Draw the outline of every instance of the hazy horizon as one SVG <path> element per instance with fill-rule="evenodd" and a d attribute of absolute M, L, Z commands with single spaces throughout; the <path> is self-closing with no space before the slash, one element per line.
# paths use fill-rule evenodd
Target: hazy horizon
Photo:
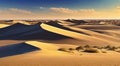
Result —
<path fill-rule="evenodd" d="M 61 1 L 57 0 L 31 0 L 27 1 L 23 0 L 1 0 L 0 5 L 0 12 L 1 16 L 0 17 L 2 19 L 119 19 L 120 17 L 120 0 L 99 0 L 101 1 L 95 0 L 83 0 L 85 1 L 77 0 L 59 0 Z"/>

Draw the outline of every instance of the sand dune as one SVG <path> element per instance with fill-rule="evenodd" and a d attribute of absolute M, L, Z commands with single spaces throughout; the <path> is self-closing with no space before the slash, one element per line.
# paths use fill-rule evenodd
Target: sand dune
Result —
<path fill-rule="evenodd" d="M 89 30 L 78 28 L 68 26 L 64 26 L 66 27 L 77 31 L 85 33 L 91 36 L 92 36 L 106 40 L 116 41 L 114 42 L 118 41 L 116 42 L 120 41 L 120 39 L 116 37 L 113 37 L 109 35 L 110 36 L 106 35 L 105 35 L 101 33 L 99 33 Z"/>
<path fill-rule="evenodd" d="M 65 38 L 67 37 L 58 34 L 47 31 L 42 28 L 41 28 L 39 23 L 35 25 L 26 25 L 18 23 L 16 24 L 15 24 L 11 26 L 4 28 L 0 29 L 0 39 L 2 39 L 3 41 L 3 39 L 7 40 L 8 38 L 8 40 L 12 39 L 19 40 L 30 40 L 41 39 L 48 40 L 46 39 L 52 40 L 56 39 L 54 40 Z"/>
<path fill-rule="evenodd" d="M 42 55 L 42 53 L 47 54 L 45 53 L 50 54 L 48 53 L 53 54 L 58 54 L 58 56 L 60 52 L 59 52 L 56 50 L 60 48 L 58 47 L 53 44 L 49 43 L 45 43 L 38 41 L 27 41 L 25 42 L 16 44 L 12 44 L 3 46 L 0 46 L 0 54 L 1 52 L 0 57 L 4 57 L 18 55 L 30 52 L 34 51 L 39 50 Z"/>
<path fill-rule="evenodd" d="M 91 44 L 103 44 L 101 43 L 106 44 L 120 44 L 117 42 L 115 42 L 102 39 L 91 36 L 86 35 L 74 32 L 66 30 L 65 30 L 58 28 L 45 24 L 41 24 L 41 26 L 42 28 L 51 32 L 52 32 L 66 36 L 79 40 L 81 40 L 87 42 Z"/>
<path fill-rule="evenodd" d="M 10 26 L 5 24 L 0 24 L 0 28 L 4 28 Z"/>
<path fill-rule="evenodd" d="M 107 35 L 115 37 L 120 38 L 120 30 L 119 29 L 117 30 L 93 30 L 93 31 Z"/>
<path fill-rule="evenodd" d="M 70 54 L 63 52 L 57 50 L 62 47 L 60 47 L 60 46 L 52 43 L 48 43 L 39 41 L 29 41 L 25 42 L 26 44 L 31 45 L 33 46 L 41 49 L 41 51 L 39 51 L 38 55 L 52 55 L 56 56 L 63 55 L 68 55 Z"/>
<path fill-rule="evenodd" d="M 108 53 L 93 53 L 77 52 L 77 51 L 69 53 L 69 52 L 58 51 L 59 48 L 75 48 L 79 46 L 80 45 L 87 45 L 104 46 L 109 45 L 116 46 L 120 46 L 120 30 L 119 32 L 120 27 L 119 26 L 107 25 L 108 26 L 100 25 L 79 25 L 80 23 L 74 24 L 76 23 L 71 22 L 69 23 L 65 23 L 65 21 L 57 23 L 52 22 L 44 23 L 40 23 L 33 25 L 27 25 L 19 23 L 9 26 L 0 29 L 0 53 L 0 66 L 119 66 L 120 57 L 118 52 L 112 51 L 108 51 Z M 7 40 L 7 39 L 11 39 L 12 40 Z"/>
<path fill-rule="evenodd" d="M 63 28 L 61 25 L 52 23 L 48 23 L 49 25 L 45 24 L 28 25 L 23 25 L 25 24 L 16 23 L 18 24 L 15 24 L 11 26 L 1 29 L 0 30 L 0 39 L 14 39 L 27 40 L 40 39 L 38 40 L 43 39 L 49 39 L 47 40 L 52 39 L 60 39 L 69 37 L 73 38 L 87 42 L 87 41 L 92 43 L 92 42 L 96 43 L 95 42 L 94 40 L 98 41 L 99 44 L 103 43 L 102 42 L 106 44 L 110 44 L 112 43 L 113 45 L 113 41 L 116 45 L 118 43 L 115 41 L 119 41 L 119 39 L 118 38 L 105 35 L 98 33 L 88 30 L 74 28 L 68 27 L 66 29 L 65 25 Z M 50 26 L 49 27 L 47 31 L 46 28 L 47 27 L 44 27 L 44 25 L 46 26 Z M 109 40 L 113 40 L 111 42 L 107 41 Z M 57 26 L 57 28 L 52 27 L 54 26 Z M 51 27 L 50 24 L 51 25 L 52 25 Z M 90 35 L 92 36 L 89 36 Z M 106 39 L 108 40 L 105 40 Z"/>
<path fill-rule="evenodd" d="M 1 29 L 0 30 L 0 39 L 14 39 L 18 40 L 16 39 L 23 40 L 31 40 L 35 39 L 40 40 L 48 39 L 46 40 L 57 39 L 63 39 L 63 40 L 68 37 L 70 37 L 74 39 L 77 39 L 77 42 L 75 44 L 77 43 L 82 44 L 89 44 L 90 42 L 91 46 L 93 44 L 105 44 L 109 45 L 107 44 L 113 45 L 111 44 L 118 45 L 119 45 L 119 37 L 114 37 L 110 35 L 106 35 L 101 33 L 98 33 L 98 32 L 85 29 L 70 27 L 72 26 L 62 26 L 56 23 L 50 22 L 51 23 L 44 24 L 28 25 L 26 25 L 18 23 L 8 27 Z M 53 41 L 48 41 L 51 42 L 55 42 Z M 116 32 L 112 33 L 113 34 Z M 60 41 L 62 40 L 57 40 Z M 93 27 L 95 27 L 94 25 Z M 68 43 L 70 43 L 69 41 Z M 22 29 L 24 30 L 21 30 Z"/>
<path fill-rule="evenodd" d="M 28 44 L 36 47 L 42 49 L 43 52 L 45 50 L 50 51 L 55 51 L 59 48 L 58 47 L 54 45 L 49 43 L 45 43 L 36 41 L 26 41 L 28 42 L 24 42 Z"/>
<path fill-rule="evenodd" d="M 47 49 L 47 51 L 46 50 L 42 50 L 44 51 L 43 53 L 41 49 L 41 51 L 36 51 L 32 52 L 19 55 L 12 56 L 3 58 L 0 58 L 0 66 L 10 66 L 8 65 L 16 66 L 20 65 L 24 66 L 28 65 L 26 66 L 36 66 L 34 65 L 41 66 L 55 66 L 53 65 L 58 66 L 83 66 L 81 65 L 88 66 L 113 66 L 117 65 L 119 66 L 119 60 L 120 62 L 119 58 L 120 59 L 119 53 L 114 52 L 108 53 L 94 53 L 96 54 L 83 53 L 83 55 L 75 54 L 71 54 L 73 55 L 66 53 L 62 52 L 58 52 L 54 49 L 58 48 L 52 44 L 46 44 L 41 42 L 33 41 L 27 41 L 29 42 L 25 42 L 31 45 L 38 46 L 36 47 L 41 47 L 43 49 Z M 51 50 L 54 52 L 52 53 L 51 51 L 47 52 L 49 50 Z M 34 45 L 35 44 L 37 45 Z"/>
<path fill-rule="evenodd" d="M 67 25 L 74 26 L 79 25 L 87 23 L 89 23 L 83 20 L 63 20 L 65 21 L 60 21 L 65 23 L 67 23 L 65 22 L 70 23 Z M 72 23 L 72 24 L 71 25 L 71 23 Z"/>
<path fill-rule="evenodd" d="M 11 45 L 3 46 L 0 47 L 0 57 L 3 57 L 16 55 L 25 53 L 37 50 L 41 49 L 36 47 L 35 47 L 31 45 L 24 43 L 18 43 L 20 44 L 15 44 Z"/>
<path fill-rule="evenodd" d="M 79 25 L 74 27 L 86 29 L 92 29 L 90 30 L 95 29 L 110 30 L 115 29 L 120 29 L 120 26 L 112 25 Z"/>

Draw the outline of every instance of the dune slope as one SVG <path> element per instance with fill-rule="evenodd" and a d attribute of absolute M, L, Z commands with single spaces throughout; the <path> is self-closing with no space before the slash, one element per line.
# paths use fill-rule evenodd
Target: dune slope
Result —
<path fill-rule="evenodd" d="M 95 32 L 90 30 L 78 28 L 73 27 L 69 26 L 64 26 L 66 27 L 70 29 L 71 29 L 81 32 L 85 33 L 91 36 L 92 36 L 106 40 L 116 41 L 114 42 L 118 41 L 116 42 L 120 41 L 120 39 L 116 37 L 114 37 L 100 33 Z"/>
<path fill-rule="evenodd" d="M 92 44 L 94 43 L 97 44 L 95 43 L 99 44 L 103 44 L 101 43 L 108 44 L 120 44 L 116 42 L 115 42 L 102 39 L 91 36 L 90 36 L 83 34 L 78 33 L 66 30 L 65 30 L 55 27 L 45 24 L 41 24 L 41 27 L 46 30 L 51 32 L 59 34 L 73 38 L 78 40 L 82 40 L 89 43 L 90 41 L 90 45 L 92 42 Z"/>
<path fill-rule="evenodd" d="M 41 28 L 39 23 L 34 25 L 26 25 L 18 23 L 16 24 L 15 24 L 11 26 L 4 28 L 0 29 L 0 39 L 3 39 L 1 40 L 6 39 L 4 40 L 8 39 L 9 41 L 9 39 L 24 40 L 31 40 L 40 39 L 49 40 L 47 39 L 51 40 L 55 40 L 64 38 L 68 38 L 66 37 L 65 36 L 54 33 L 47 31 L 42 28 Z"/>
<path fill-rule="evenodd" d="M 15 44 L 11 45 L 3 46 L 0 47 L 0 57 L 3 57 L 16 55 L 25 53 L 33 51 L 39 50 L 41 49 L 34 46 L 24 43 L 18 43 L 20 44 Z"/>
<path fill-rule="evenodd" d="M 0 24 L 0 28 L 4 28 L 10 26 L 5 24 Z"/>

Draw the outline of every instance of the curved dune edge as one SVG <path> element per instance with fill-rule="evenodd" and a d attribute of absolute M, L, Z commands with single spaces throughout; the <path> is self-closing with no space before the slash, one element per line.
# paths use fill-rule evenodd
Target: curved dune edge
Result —
<path fill-rule="evenodd" d="M 37 41 L 28 41 L 24 43 L 34 46 L 43 50 L 48 50 L 49 51 L 58 49 L 58 47 L 49 43 L 45 43 Z"/>
<path fill-rule="evenodd" d="M 95 37 L 104 39 L 105 40 L 120 41 L 120 39 L 118 37 L 114 37 L 109 35 L 99 33 L 85 29 L 75 27 L 67 26 L 69 25 L 64 25 L 64 27 L 74 30 L 79 31 L 77 32 L 82 32 Z M 59 22 L 66 23 L 66 21 L 65 21 L 61 21 Z M 115 26 L 113 27 L 119 27 L 114 25 L 111 27 Z M 94 24 L 93 26 L 95 27 Z M 112 31 L 114 32 L 113 29 Z M 63 25 L 63 24 L 62 23 L 62 25 Z M 96 27 L 97 27 L 97 26 L 96 25 Z M 107 31 L 107 30 L 106 29 L 106 31 Z"/>
<path fill-rule="evenodd" d="M 1 28 L 0 31 L 0 40 L 57 40 L 61 39 L 68 38 L 68 37 L 60 35 L 47 31 L 43 29 L 39 26 L 41 23 L 39 23 L 32 25 L 27 25 L 19 23 L 15 23 L 17 24 L 14 24 L 5 28 Z"/>
<path fill-rule="evenodd" d="M 42 23 L 40 26 L 45 30 L 55 33 L 59 34 L 73 38 L 77 39 L 81 39 L 88 40 L 87 38 L 91 38 L 90 37 L 85 35 L 79 34 L 78 33 L 66 30 L 65 30 L 55 27 L 45 24 Z M 81 37 L 78 37 L 79 36 Z"/>
<path fill-rule="evenodd" d="M 0 28 L 4 28 L 10 26 L 5 24 L 0 24 Z"/>
<path fill-rule="evenodd" d="M 61 55 L 59 56 L 64 55 L 69 55 L 69 53 L 59 51 L 57 50 L 61 47 L 56 46 L 55 44 L 49 43 L 45 43 L 37 41 L 29 41 L 25 42 L 25 43 L 38 48 L 42 50 L 36 52 L 39 52 L 36 54 L 41 55 L 52 55 L 56 56 Z"/>
<path fill-rule="evenodd" d="M 65 30 L 55 27 L 45 24 L 42 23 L 40 26 L 44 29 L 51 32 L 59 34 L 73 38 L 79 40 L 83 40 L 95 43 L 102 44 L 100 43 L 111 44 L 120 44 L 117 42 L 109 41 L 99 38 L 98 38 L 91 36 L 86 35 L 74 32 L 66 30 Z"/>
<path fill-rule="evenodd" d="M 120 41 L 120 39 L 119 38 L 107 35 L 98 33 L 93 31 L 88 30 L 80 28 L 72 27 L 68 26 L 64 26 L 64 27 L 74 30 L 81 32 L 83 32 L 87 34 L 95 37 L 104 39 L 105 40 L 109 40 L 116 41 Z"/>

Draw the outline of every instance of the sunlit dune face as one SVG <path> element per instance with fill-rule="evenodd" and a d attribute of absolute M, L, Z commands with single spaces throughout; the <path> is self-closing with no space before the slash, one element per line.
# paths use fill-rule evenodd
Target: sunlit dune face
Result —
<path fill-rule="evenodd" d="M 41 27 L 46 30 L 51 32 L 59 34 L 70 37 L 74 39 L 80 40 L 84 40 L 86 42 L 87 41 L 95 43 L 97 43 L 101 44 L 101 42 L 104 42 L 108 44 L 109 42 L 110 44 L 113 43 L 117 44 L 117 41 L 116 43 L 111 41 L 111 42 L 107 40 L 103 39 L 100 38 L 103 37 L 103 35 L 100 35 L 95 33 L 99 38 L 93 36 L 89 36 L 87 35 L 74 32 L 66 30 L 65 30 L 58 28 L 45 24 L 41 24 Z M 94 32 L 89 31 L 80 29 L 83 31 L 89 33 L 94 34 Z M 108 37 L 113 39 L 117 40 L 116 39 L 112 37 Z M 104 36 L 105 37 L 103 38 L 107 37 L 109 36 Z M 94 40 L 95 40 L 95 41 L 94 42 Z"/>
<path fill-rule="evenodd" d="M 0 24 L 0 28 L 6 28 L 4 27 L 10 26 L 5 24 Z"/>

